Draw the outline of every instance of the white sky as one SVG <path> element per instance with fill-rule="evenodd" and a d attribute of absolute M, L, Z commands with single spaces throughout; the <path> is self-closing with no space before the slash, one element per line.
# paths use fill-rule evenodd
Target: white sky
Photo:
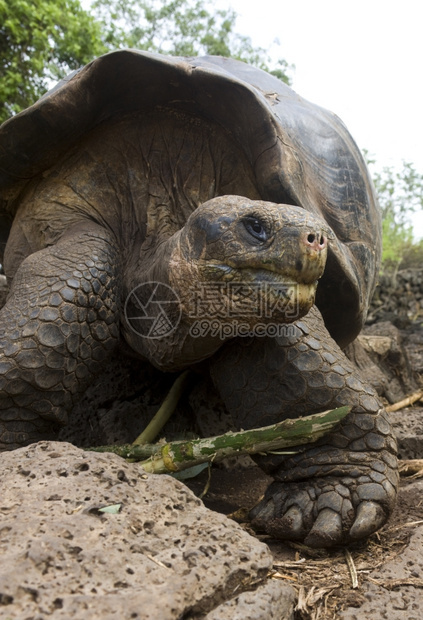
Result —
<path fill-rule="evenodd" d="M 251 37 L 253 44 L 271 50 L 273 58 L 283 58 L 296 66 L 293 76 L 293 88 L 302 96 L 333 111 L 344 121 L 360 148 L 366 148 L 381 166 L 392 165 L 400 167 L 402 160 L 411 161 L 419 172 L 423 172 L 423 4 L 416 0 L 216 0 L 216 8 L 232 8 L 238 13 L 235 32 Z M 423 237 L 423 212 L 413 220 L 415 237 Z"/>

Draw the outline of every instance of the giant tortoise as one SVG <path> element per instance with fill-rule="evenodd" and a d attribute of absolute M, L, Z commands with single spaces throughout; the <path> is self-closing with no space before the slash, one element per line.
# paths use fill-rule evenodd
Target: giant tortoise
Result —
<path fill-rule="evenodd" d="M 35 104 L 0 127 L 0 176 L 2 224 L 12 223 L 3 261 L 11 292 L 1 312 L 0 409 L 0 441 L 3 450 L 12 449 L 54 435 L 94 377 L 100 373 L 120 342 L 164 373 L 190 368 L 209 375 L 236 428 L 252 428 L 346 404 L 353 408 L 336 431 L 293 455 L 263 456 L 259 464 L 275 478 L 260 504 L 252 512 L 253 524 L 275 536 L 322 547 L 356 540 L 371 534 L 386 521 L 394 505 L 398 482 L 395 443 L 388 418 L 375 393 L 340 350 L 355 338 L 362 327 L 377 274 L 381 247 L 380 215 L 364 160 L 342 122 L 333 114 L 306 101 L 273 76 L 238 61 L 218 57 L 174 58 L 124 49 L 98 58 L 61 82 Z"/>

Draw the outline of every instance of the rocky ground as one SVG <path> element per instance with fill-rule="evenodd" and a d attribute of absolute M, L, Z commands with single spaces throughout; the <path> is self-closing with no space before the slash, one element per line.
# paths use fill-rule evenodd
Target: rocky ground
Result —
<path fill-rule="evenodd" d="M 270 574 L 270 578 L 292 586 L 295 591 L 295 608 L 293 617 L 297 620 L 331 619 L 360 620 L 371 618 L 375 620 L 420 620 L 423 606 L 423 478 L 417 479 L 402 478 L 399 497 L 396 509 L 387 525 L 365 542 L 330 551 L 313 550 L 297 544 L 286 544 L 263 535 L 257 538 L 267 544 L 273 554 L 273 570 Z M 251 508 L 269 482 L 258 469 L 232 470 L 213 472 L 210 488 L 203 501 L 207 507 L 229 514 L 238 520 L 240 504 L 243 508 Z M 423 431 L 423 408 L 415 408 L 413 414 Z M 187 484 L 198 492 L 206 481 L 198 480 Z"/>
<path fill-rule="evenodd" d="M 145 475 L 136 463 L 127 463 L 115 456 L 86 452 L 68 443 L 76 437 L 83 446 L 118 440 L 131 441 L 151 417 L 173 381 L 121 357 L 112 365 L 106 378 L 90 388 L 73 416 L 73 423 L 60 435 L 64 443 L 46 442 L 3 455 L 0 482 L 0 619 L 45 620 L 52 618 L 150 619 L 265 620 L 360 619 L 419 620 L 423 606 L 423 477 L 402 477 L 398 506 L 388 524 L 366 542 L 331 551 L 316 551 L 297 544 L 285 544 L 251 531 L 243 515 L 257 502 L 270 480 L 248 459 L 213 467 L 210 480 L 205 472 L 184 484 L 169 477 Z M 348 354 L 372 381 L 388 405 L 419 389 L 423 368 L 423 329 L 420 321 L 382 321 L 369 325 Z M 419 402 L 392 414 L 402 459 L 423 459 L 423 406 Z M 167 432 L 179 433 L 189 425 L 192 406 L 201 402 L 195 387 L 189 399 L 182 399 L 177 420 Z M 140 371 L 148 374 L 142 390 L 137 381 Z M 197 497 L 208 487 L 202 503 Z"/>
<path fill-rule="evenodd" d="M 0 618 L 25 620 L 64 619 L 107 619 L 172 620 L 179 618 L 206 618 L 210 620 L 228 620 L 233 618 L 290 619 L 295 594 L 289 586 L 266 578 L 274 560 L 268 547 L 224 515 L 207 509 L 185 485 L 168 476 L 147 475 L 136 463 L 127 463 L 115 455 L 85 452 L 67 443 L 41 442 L 2 456 L 0 543 L 2 561 L 0 567 Z"/>
<path fill-rule="evenodd" d="M 207 485 L 206 473 L 184 484 L 169 477 L 146 475 L 136 463 L 127 463 L 115 455 L 86 452 L 67 443 L 43 442 L 2 456 L 2 475 L 0 481 L 0 618 L 26 620 L 56 618 L 167 620 L 263 620 L 360 619 L 419 620 L 423 599 L 423 479 L 403 478 L 397 507 L 388 524 L 367 541 L 332 551 L 316 551 L 297 544 L 286 544 L 252 532 L 243 515 L 257 502 L 270 480 L 248 460 L 214 468 L 204 503 L 197 499 Z M 397 417 L 414 417 L 422 432 L 423 409 L 415 407 L 413 412 L 398 412 Z"/>

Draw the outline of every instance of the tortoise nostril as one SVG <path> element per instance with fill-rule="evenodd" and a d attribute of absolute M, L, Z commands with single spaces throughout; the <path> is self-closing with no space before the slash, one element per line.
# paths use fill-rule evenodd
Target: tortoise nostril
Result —
<path fill-rule="evenodd" d="M 323 233 L 319 232 L 317 233 L 313 232 L 309 232 L 305 237 L 305 242 L 306 246 L 307 246 L 313 250 L 318 251 L 322 250 L 326 247 L 327 243 L 327 238 Z"/>

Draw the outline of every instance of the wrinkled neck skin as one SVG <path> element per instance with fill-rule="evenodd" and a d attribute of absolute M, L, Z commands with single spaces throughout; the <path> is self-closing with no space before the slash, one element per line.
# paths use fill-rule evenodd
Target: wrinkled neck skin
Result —
<path fill-rule="evenodd" d="M 174 292 L 178 301 L 183 299 L 191 283 L 196 281 L 196 265 L 191 261 L 187 260 L 186 251 L 181 250 L 181 239 L 184 235 L 184 228 L 160 244 L 149 258 L 147 264 L 145 255 L 139 259 L 136 270 L 138 274 L 142 273 L 142 278 L 137 278 L 137 284 L 130 289 L 125 286 L 125 310 L 122 317 L 122 330 L 125 341 L 139 356 L 146 359 L 158 369 L 168 372 L 179 371 L 207 358 L 214 354 L 229 337 L 223 340 L 220 336 L 205 335 L 201 337 L 194 337 L 190 334 L 190 330 L 195 320 L 182 312 L 181 316 L 173 319 L 177 325 L 175 329 L 162 337 L 153 338 L 140 335 L 140 330 L 131 328 L 131 323 L 128 319 L 127 304 L 131 302 L 131 292 L 144 283 L 153 282 L 169 286 Z M 176 271 L 181 277 L 175 278 L 171 275 Z M 180 308 L 184 305 L 179 303 Z M 185 288 L 184 292 L 181 287 Z"/>

